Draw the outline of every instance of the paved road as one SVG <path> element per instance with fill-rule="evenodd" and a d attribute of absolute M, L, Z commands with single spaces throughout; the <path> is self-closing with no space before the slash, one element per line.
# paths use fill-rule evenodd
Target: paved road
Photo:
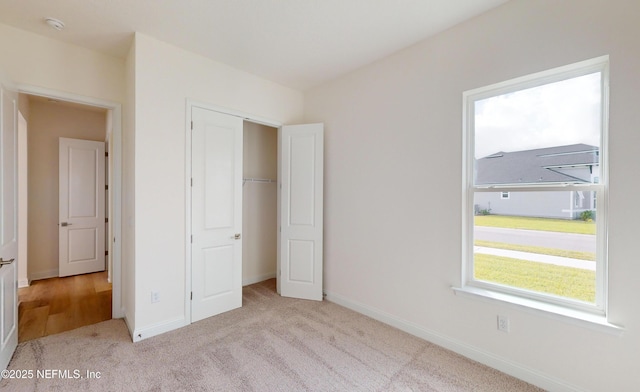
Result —
<path fill-rule="evenodd" d="M 474 236 L 476 240 L 490 241 L 533 246 L 540 246 L 550 248 L 579 251 L 592 252 L 596 253 L 596 243 L 594 235 L 563 233 L 530 230 L 499 228 L 493 227 L 475 226 Z"/>

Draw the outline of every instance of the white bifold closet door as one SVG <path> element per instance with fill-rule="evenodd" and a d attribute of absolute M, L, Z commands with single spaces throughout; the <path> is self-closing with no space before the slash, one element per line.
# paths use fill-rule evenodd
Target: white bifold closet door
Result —
<path fill-rule="evenodd" d="M 193 107 L 192 112 L 193 127 L 192 132 L 192 203 L 192 240 L 191 249 L 192 281 L 191 322 L 196 321 L 237 308 L 242 306 L 242 197 L 243 149 L 243 118 L 197 107 Z"/>
<path fill-rule="evenodd" d="M 243 118 L 212 110 L 193 106 L 191 110 L 192 127 L 191 134 L 191 290 L 191 321 L 194 322 L 242 306 L 242 196 L 243 152 Z M 278 243 L 278 292 L 284 296 L 322 301 L 323 235 L 323 124 L 308 125 L 283 126 L 278 133 L 279 144 Z"/>
<path fill-rule="evenodd" d="M 323 296 L 323 131 L 323 124 L 307 124 L 303 125 L 282 126 L 279 135 L 279 177 L 281 184 L 279 203 L 278 284 L 279 293 L 283 296 L 314 300 L 322 300 Z"/>

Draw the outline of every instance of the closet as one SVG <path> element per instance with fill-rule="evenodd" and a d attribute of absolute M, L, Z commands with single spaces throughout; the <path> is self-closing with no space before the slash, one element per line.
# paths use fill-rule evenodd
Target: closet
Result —
<path fill-rule="evenodd" d="M 190 320 L 195 322 L 242 306 L 242 285 L 247 285 L 276 277 L 278 270 L 277 289 L 282 296 L 322 301 L 323 206 L 323 124 L 284 125 L 278 129 L 243 120 L 251 117 L 231 114 L 192 104 L 187 145 L 192 146 L 188 151 L 188 171 L 192 176 L 186 184 L 188 197 L 187 209 L 189 213 L 187 252 L 190 262 L 189 282 Z"/>
<path fill-rule="evenodd" d="M 278 132 L 277 128 L 267 126 L 247 121 L 243 122 L 243 183 L 242 262 L 242 282 L 243 286 L 255 283 L 276 277 L 277 263 L 277 214 Z"/>

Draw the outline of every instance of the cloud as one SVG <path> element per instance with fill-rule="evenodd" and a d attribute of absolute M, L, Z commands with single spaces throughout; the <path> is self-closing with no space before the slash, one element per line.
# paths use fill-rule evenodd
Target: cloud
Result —
<path fill-rule="evenodd" d="M 600 72 L 480 100 L 475 102 L 475 157 L 480 158 L 501 151 L 517 151 L 581 143 L 599 146 L 601 125 L 601 93 L 600 80 Z"/>

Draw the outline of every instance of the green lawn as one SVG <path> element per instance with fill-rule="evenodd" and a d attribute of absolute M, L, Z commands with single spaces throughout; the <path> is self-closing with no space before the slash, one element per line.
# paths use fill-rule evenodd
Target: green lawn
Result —
<path fill-rule="evenodd" d="M 595 272 L 581 269 L 534 262 L 484 254 L 474 254 L 474 278 L 480 280 L 574 299 L 592 303 L 595 302 Z M 475 216 L 475 225 L 506 228 L 535 230 L 595 235 L 595 222 L 590 221 L 519 217 L 493 215 Z M 590 252 L 567 251 L 559 249 L 475 240 L 474 244 L 478 246 L 503 249 L 542 254 L 595 261 L 595 254 Z"/>
<path fill-rule="evenodd" d="M 483 215 L 479 216 L 475 216 L 475 226 L 485 226 L 506 228 L 536 230 L 584 234 L 595 234 L 596 228 L 595 221 L 587 222 L 580 220 L 570 220 L 558 219 L 538 218 L 491 215 Z"/>
<path fill-rule="evenodd" d="M 476 279 L 559 296 L 575 299 L 592 303 L 595 303 L 595 272 L 587 270 L 526 261 L 503 257 L 480 254 L 474 254 L 474 274 Z"/>

